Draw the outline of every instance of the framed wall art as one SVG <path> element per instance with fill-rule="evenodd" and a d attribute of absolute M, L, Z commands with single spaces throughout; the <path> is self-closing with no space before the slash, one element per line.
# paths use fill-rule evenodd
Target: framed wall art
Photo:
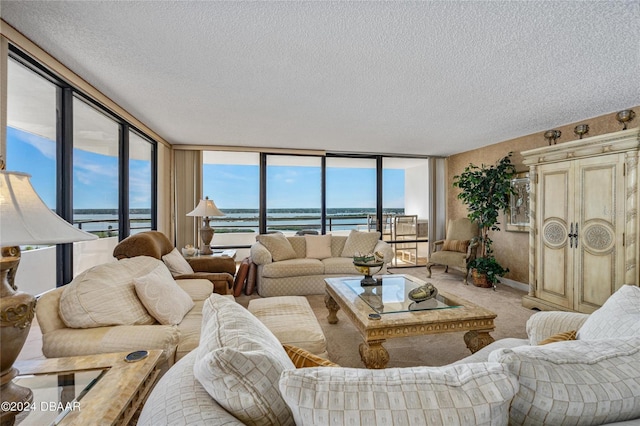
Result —
<path fill-rule="evenodd" d="M 525 232 L 529 232 L 530 216 L 530 196 L 529 198 L 530 184 L 529 175 L 526 171 L 517 174 L 515 178 L 511 180 L 511 185 L 515 193 L 510 195 L 509 209 L 506 213 L 506 225 L 505 229 L 508 231 Z"/>

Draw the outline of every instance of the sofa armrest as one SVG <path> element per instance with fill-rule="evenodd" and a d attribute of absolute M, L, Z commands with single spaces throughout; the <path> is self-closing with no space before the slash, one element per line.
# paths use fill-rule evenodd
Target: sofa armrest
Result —
<path fill-rule="evenodd" d="M 573 330 L 578 330 L 590 315 L 587 314 L 573 312 L 551 311 L 549 312 L 539 312 L 530 317 L 526 324 L 526 329 L 530 345 L 536 345 L 541 341 L 555 334 Z"/>
<path fill-rule="evenodd" d="M 272 256 L 269 250 L 263 245 L 258 241 L 251 246 L 250 251 L 250 255 L 252 262 L 258 265 L 263 265 L 267 264 L 272 263 Z"/>
<path fill-rule="evenodd" d="M 42 294 L 38 299 L 36 305 L 36 315 L 42 334 L 46 334 L 55 330 L 68 328 L 60 316 L 59 311 L 60 299 L 65 287 L 58 287 Z"/>
<path fill-rule="evenodd" d="M 42 350 L 44 355 L 49 358 L 89 355 L 100 353 L 122 352 L 146 349 L 160 349 L 164 351 L 161 360 L 167 361 L 169 366 L 174 363 L 176 349 L 180 336 L 177 326 L 153 325 L 134 325 L 101 327 L 85 329 L 74 329 L 70 328 L 60 329 L 43 334 L 43 345 Z"/>
<path fill-rule="evenodd" d="M 390 245 L 386 242 L 382 240 L 379 240 L 376 244 L 374 248 L 374 253 L 379 252 L 383 254 L 383 259 L 385 263 L 389 263 L 393 260 L 394 254 L 393 250 Z"/>
<path fill-rule="evenodd" d="M 224 295 L 228 294 L 232 294 L 233 282 L 234 280 L 233 275 L 225 272 L 215 273 L 197 272 L 193 274 L 189 274 L 177 275 L 173 277 L 176 280 L 201 279 L 208 279 L 213 285 L 213 292 Z"/>
<path fill-rule="evenodd" d="M 222 273 L 227 273 L 235 276 L 236 267 L 235 262 L 231 257 L 224 256 L 218 257 L 203 257 L 189 258 L 185 258 L 194 271 L 195 272 Z"/>

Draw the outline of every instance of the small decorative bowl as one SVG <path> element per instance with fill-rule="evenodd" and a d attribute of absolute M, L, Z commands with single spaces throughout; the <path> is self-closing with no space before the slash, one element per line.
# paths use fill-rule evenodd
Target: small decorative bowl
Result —
<path fill-rule="evenodd" d="M 414 289 L 410 291 L 408 295 L 409 299 L 419 303 L 426 300 L 434 298 L 437 296 L 438 292 L 437 288 L 430 283 L 424 285 Z"/>
<path fill-rule="evenodd" d="M 188 257 L 190 257 L 196 255 L 198 250 L 194 247 L 184 247 L 186 248 L 182 248 L 182 252 L 183 256 Z"/>

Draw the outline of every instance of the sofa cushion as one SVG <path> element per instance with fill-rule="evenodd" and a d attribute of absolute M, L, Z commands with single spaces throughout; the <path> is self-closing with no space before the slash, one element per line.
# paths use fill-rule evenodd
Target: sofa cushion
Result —
<path fill-rule="evenodd" d="M 170 271 L 172 275 L 184 275 L 193 274 L 194 270 L 178 250 L 177 248 L 173 248 L 173 250 L 166 255 L 162 256 L 162 260 Z"/>
<path fill-rule="evenodd" d="M 602 306 L 590 315 L 578 331 L 577 339 L 585 340 L 633 336 L 640 336 L 640 287 L 629 285 L 624 285 L 610 296 Z"/>
<path fill-rule="evenodd" d="M 306 244 L 306 258 L 323 259 L 331 257 L 331 234 L 324 235 L 306 235 L 304 236 Z"/>
<path fill-rule="evenodd" d="M 135 277 L 139 277 L 147 274 L 160 265 L 164 266 L 160 260 L 146 256 L 135 257 L 98 265 L 83 272 L 74 278 L 65 288 L 61 296 L 59 309 L 60 317 L 68 328 L 89 328 L 116 325 L 135 325 L 152 324 L 156 321 L 147 311 L 138 297 L 135 290 L 133 281 Z"/>
<path fill-rule="evenodd" d="M 352 258 L 338 257 L 332 257 L 321 260 L 324 266 L 324 275 L 358 275 L 359 273 L 354 266 Z"/>
<path fill-rule="evenodd" d="M 194 375 L 211 396 L 222 406 L 245 424 L 254 425 L 293 425 L 293 418 L 278 389 L 278 381 L 282 371 L 294 368 L 282 345 L 269 329 L 243 307 L 233 300 L 214 293 L 204 304 L 201 337 L 194 366 Z"/>
<path fill-rule="evenodd" d="M 362 232 L 352 229 L 345 243 L 345 245 L 341 255 L 343 257 L 352 257 L 357 253 L 367 254 L 372 253 L 380 237 L 380 232 Z"/>
<path fill-rule="evenodd" d="M 273 261 L 281 261 L 296 258 L 296 254 L 291 244 L 282 233 L 275 233 L 271 234 L 262 234 L 257 236 L 256 240 L 266 247 L 271 254 Z"/>
<path fill-rule="evenodd" d="M 136 293 L 140 300 L 147 310 L 160 324 L 167 325 L 175 325 L 181 322 L 185 315 L 194 307 L 194 303 L 189 294 L 180 287 L 174 280 L 171 274 L 165 265 L 160 264 L 149 273 L 141 277 L 134 278 L 134 285 Z"/>
<path fill-rule="evenodd" d="M 480 363 L 441 367 L 414 367 L 373 370 L 349 368 L 332 368 L 318 367 L 283 371 L 279 389 L 293 413 L 297 425 L 352 425 L 389 425 L 393 424 L 416 425 L 506 425 L 508 420 L 509 404 L 518 388 L 517 378 L 508 372 L 505 366 L 495 363 Z"/>
<path fill-rule="evenodd" d="M 264 265 L 262 269 L 262 277 L 278 278 L 294 276 L 321 275 L 324 273 L 324 267 L 322 261 L 315 259 L 292 259 L 276 262 L 274 262 Z"/>
<path fill-rule="evenodd" d="M 565 424 L 595 425 L 631 419 L 640 418 L 640 336 L 621 339 L 575 340 L 540 346 L 525 346 L 509 349 L 496 350 L 490 354 L 489 361 L 500 362 L 514 374 L 518 376 L 520 387 L 511 404 L 510 424 L 560 425 Z"/>

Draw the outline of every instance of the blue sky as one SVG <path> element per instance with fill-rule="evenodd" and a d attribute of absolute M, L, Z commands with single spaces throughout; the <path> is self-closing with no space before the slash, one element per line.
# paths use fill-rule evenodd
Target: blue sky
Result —
<path fill-rule="evenodd" d="M 49 207 L 55 207 L 56 190 L 55 145 L 53 141 L 8 127 L 7 132 L 7 170 L 24 172 L 32 175 L 31 182 L 40 196 Z M 117 158 L 74 149 L 74 208 L 117 208 L 118 165 Z M 204 194 L 214 200 L 218 208 L 257 208 L 259 204 L 259 166 L 205 164 L 204 169 Z M 278 166 L 268 166 L 268 208 L 320 208 L 320 169 L 316 167 Z M 327 208 L 375 208 L 375 170 L 359 168 L 327 168 Z M 132 160 L 130 168 L 130 203 L 132 208 L 150 208 L 150 162 Z M 384 207 L 404 208 L 404 170 L 384 169 Z"/>

